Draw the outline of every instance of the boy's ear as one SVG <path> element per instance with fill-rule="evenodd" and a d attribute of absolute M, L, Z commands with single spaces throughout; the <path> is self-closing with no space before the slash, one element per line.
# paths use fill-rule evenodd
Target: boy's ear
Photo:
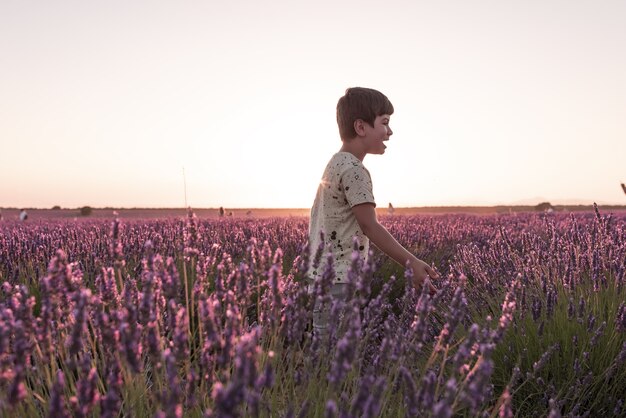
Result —
<path fill-rule="evenodd" d="M 357 136 L 361 136 L 365 135 L 364 124 L 365 122 L 361 119 L 356 119 L 354 122 L 354 129 L 357 135 Z"/>

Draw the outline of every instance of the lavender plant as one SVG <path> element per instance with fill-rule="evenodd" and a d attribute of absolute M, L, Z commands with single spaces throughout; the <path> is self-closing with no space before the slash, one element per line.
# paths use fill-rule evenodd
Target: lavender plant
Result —
<path fill-rule="evenodd" d="M 435 295 L 409 288 L 410 275 L 374 250 L 365 264 L 353 256 L 346 301 L 333 301 L 328 292 L 334 273 L 330 263 L 319 281 L 311 284 L 305 276 L 309 260 L 306 218 L 242 219 L 198 219 L 190 211 L 188 218 L 119 222 L 92 220 L 21 223 L 3 222 L 0 232 L 0 416 L 174 416 L 237 417 L 249 416 L 374 417 L 417 416 L 621 416 L 626 392 L 626 308 L 624 290 L 626 263 L 626 214 L 608 215 L 596 213 L 470 217 L 466 215 L 383 217 L 383 221 L 397 238 L 421 257 L 433 260 L 442 277 Z M 315 302 L 331 304 L 331 326 L 324 336 L 311 331 L 312 310 Z M 325 255 L 322 247 L 311 256 L 316 266 Z"/>

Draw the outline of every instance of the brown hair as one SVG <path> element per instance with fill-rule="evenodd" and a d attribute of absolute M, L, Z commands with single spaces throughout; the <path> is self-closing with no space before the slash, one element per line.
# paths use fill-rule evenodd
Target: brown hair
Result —
<path fill-rule="evenodd" d="M 359 119 L 363 120 L 373 127 L 376 117 L 385 114 L 393 114 L 394 110 L 393 106 L 387 97 L 379 91 L 370 88 L 355 87 L 346 89 L 345 94 L 339 100 L 337 104 L 337 120 L 340 136 L 343 141 L 349 140 L 357 136 L 354 126 L 354 122 Z"/>

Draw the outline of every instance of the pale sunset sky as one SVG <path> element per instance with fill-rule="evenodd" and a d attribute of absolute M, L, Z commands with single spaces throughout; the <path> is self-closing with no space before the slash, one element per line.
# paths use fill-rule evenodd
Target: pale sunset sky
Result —
<path fill-rule="evenodd" d="M 373 87 L 385 93 L 396 107 L 390 123 L 394 133 L 383 156 L 367 156 L 364 161 L 372 176 L 378 206 L 492 205 L 540 202 L 626 204 L 620 182 L 626 182 L 626 1 L 529 0 L 387 1 L 314 0 L 220 1 L 55 1 L 1 0 L 0 9 L 0 207 L 184 207 L 183 166 L 186 179 L 187 204 L 193 207 L 310 207 L 326 162 L 341 146 L 335 119 L 335 104 L 348 86 Z"/>

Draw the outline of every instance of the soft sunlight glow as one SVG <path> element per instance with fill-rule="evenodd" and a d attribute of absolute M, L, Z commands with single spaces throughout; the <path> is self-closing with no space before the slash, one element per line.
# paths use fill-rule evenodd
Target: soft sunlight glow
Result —
<path fill-rule="evenodd" d="M 182 207 L 184 203 L 182 168 L 186 171 L 188 203 L 195 207 L 310 207 L 326 162 L 341 146 L 335 121 L 335 104 L 348 86 L 376 87 L 390 98 L 397 110 L 390 120 L 394 133 L 383 156 L 367 156 L 363 162 L 371 172 L 378 206 L 481 205 L 549 202 L 626 204 L 620 183 L 626 181 L 624 110 L 626 106 L 626 2 L 563 1 L 521 3 L 490 1 L 440 3 L 390 0 L 381 11 L 379 3 L 348 1 L 307 3 L 282 1 L 186 2 L 182 4 L 157 4 L 147 1 L 94 3 L 65 0 L 51 3 L 3 2 L 0 6 L 0 207 L 104 206 L 125 207 Z"/>

